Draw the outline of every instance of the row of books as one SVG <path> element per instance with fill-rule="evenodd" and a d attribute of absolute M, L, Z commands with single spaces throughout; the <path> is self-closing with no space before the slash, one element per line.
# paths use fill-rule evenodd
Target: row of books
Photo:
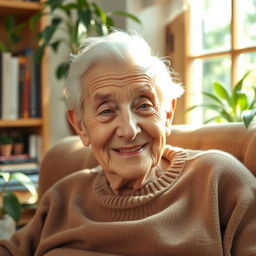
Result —
<path fill-rule="evenodd" d="M 34 59 L 34 53 L 32 49 L 27 49 L 21 54 L 17 55 L 13 55 L 8 52 L 0 52 L 0 119 L 11 119 L 40 117 L 40 66 Z"/>
<path fill-rule="evenodd" d="M 28 139 L 29 144 L 25 153 L 20 155 L 0 156 L 0 172 L 6 172 L 11 173 L 20 172 L 26 174 L 37 187 L 38 183 L 39 167 L 40 157 L 39 159 L 40 153 L 40 142 L 41 140 L 39 135 L 30 135 Z M 13 179 L 9 182 L 7 186 L 4 184 L 4 180 L 0 177 L 0 192 L 4 185 L 7 192 L 8 191 L 21 190 L 25 190 L 24 186 L 15 180 Z"/>

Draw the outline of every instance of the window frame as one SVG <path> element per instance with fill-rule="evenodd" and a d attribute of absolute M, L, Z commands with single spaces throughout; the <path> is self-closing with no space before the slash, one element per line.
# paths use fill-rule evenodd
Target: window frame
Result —
<path fill-rule="evenodd" d="M 190 0 L 185 0 L 185 54 L 184 61 L 185 65 L 184 70 L 185 72 L 184 83 L 186 86 L 186 91 L 185 100 L 186 104 L 185 108 L 187 109 L 191 106 L 195 104 L 192 97 L 191 97 L 193 89 L 191 84 L 192 78 L 192 64 L 195 60 L 200 59 L 202 60 L 207 59 L 226 56 L 229 56 L 231 60 L 231 86 L 233 87 L 240 77 L 239 78 L 238 65 L 238 59 L 241 54 L 248 53 L 256 52 L 256 46 L 243 47 L 239 47 L 238 42 L 238 17 L 237 2 L 238 0 L 231 0 L 231 45 L 230 50 L 221 51 L 208 53 L 196 54 L 192 54 L 191 47 L 191 33 L 190 22 L 191 18 L 190 5 Z M 194 120 L 198 120 L 198 115 L 200 112 L 199 108 L 197 111 L 192 111 L 186 112 L 185 117 L 185 123 L 195 123 Z"/>

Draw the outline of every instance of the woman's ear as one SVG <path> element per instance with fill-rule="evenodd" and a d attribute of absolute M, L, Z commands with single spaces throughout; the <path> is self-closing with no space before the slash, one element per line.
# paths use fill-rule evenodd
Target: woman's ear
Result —
<path fill-rule="evenodd" d="M 74 111 L 72 110 L 68 110 L 67 113 L 67 117 L 69 122 L 72 126 L 76 132 L 80 137 L 82 141 L 85 146 L 89 146 L 90 144 L 89 135 L 88 137 L 87 131 L 84 127 L 77 119 Z"/>
<path fill-rule="evenodd" d="M 168 111 L 166 111 L 166 122 L 165 126 L 166 130 L 166 136 L 169 136 L 171 133 L 172 123 L 175 110 L 176 106 L 176 99 L 173 99 L 171 103 L 171 109 Z"/>

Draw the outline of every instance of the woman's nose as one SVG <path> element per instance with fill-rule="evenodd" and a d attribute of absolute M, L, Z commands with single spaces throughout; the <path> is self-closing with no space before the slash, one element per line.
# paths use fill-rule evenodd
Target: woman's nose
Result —
<path fill-rule="evenodd" d="M 134 114 L 130 112 L 125 112 L 127 113 L 123 113 L 123 114 L 119 119 L 118 128 L 117 126 L 116 132 L 117 136 L 122 137 L 126 140 L 129 141 L 130 141 L 134 140 L 138 133 L 139 134 L 141 131 L 141 129 L 139 125 L 138 124 L 138 120 L 135 114 Z"/>

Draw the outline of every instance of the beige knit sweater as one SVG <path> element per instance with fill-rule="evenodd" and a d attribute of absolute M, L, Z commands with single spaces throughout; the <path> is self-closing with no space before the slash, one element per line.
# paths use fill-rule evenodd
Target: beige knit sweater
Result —
<path fill-rule="evenodd" d="M 256 256 L 256 179 L 238 160 L 227 154 L 218 151 L 198 152 L 167 148 L 163 157 L 171 161 L 167 172 L 156 181 L 145 186 L 131 196 L 119 196 L 113 194 L 100 167 L 93 170 L 83 170 L 64 178 L 50 189 L 42 199 L 35 216 L 27 226 L 16 233 L 10 241 L 0 241 L 0 256 L 43 256 L 73 256 L 106 255 L 162 256 L 166 255 L 211 256 L 229 255 Z"/>

